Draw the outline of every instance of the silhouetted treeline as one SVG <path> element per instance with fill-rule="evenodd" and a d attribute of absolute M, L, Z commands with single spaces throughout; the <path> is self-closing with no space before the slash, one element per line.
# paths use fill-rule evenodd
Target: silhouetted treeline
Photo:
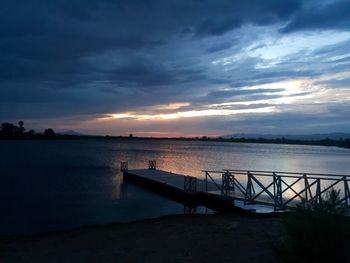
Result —
<path fill-rule="evenodd" d="M 311 145 L 330 146 L 334 146 L 346 148 L 350 148 L 350 139 L 345 139 L 335 140 L 328 138 L 321 140 L 296 140 L 284 138 L 271 139 L 259 138 L 216 138 L 203 136 L 199 137 L 186 138 L 186 137 L 171 138 L 143 137 L 135 137 L 131 134 L 128 136 L 107 136 L 73 135 L 68 135 L 56 134 L 53 129 L 49 128 L 42 133 L 38 133 L 33 130 L 26 131 L 23 121 L 19 121 L 17 126 L 11 123 L 6 122 L 1 124 L 0 129 L 0 139 L 121 139 L 144 140 L 170 140 L 193 141 L 215 141 L 239 143 L 254 143 L 277 144 Z"/>
<path fill-rule="evenodd" d="M 271 139 L 257 138 L 232 138 L 228 139 L 218 138 L 214 140 L 217 141 L 225 141 L 243 143 L 256 143 L 277 144 L 284 144 L 305 145 L 310 145 L 331 146 L 335 146 L 339 147 L 350 148 L 350 139 L 347 139 L 333 140 L 329 138 L 326 138 L 322 140 L 297 140 L 282 138 Z M 202 140 L 213 140 L 211 139 L 206 139 L 202 138 Z"/>
<path fill-rule="evenodd" d="M 0 127 L 0 139 L 49 139 L 66 138 L 70 136 L 61 135 L 57 135 L 54 131 L 54 130 L 50 128 L 46 129 L 43 133 L 38 133 L 31 129 L 31 130 L 26 131 L 23 121 L 19 121 L 18 126 L 14 124 L 6 122 L 2 123 Z"/>
<path fill-rule="evenodd" d="M 350 139 L 346 139 L 334 140 L 328 138 L 321 140 L 294 140 L 283 138 L 272 139 L 256 138 L 257 139 L 251 138 L 235 138 L 209 137 L 205 136 L 199 137 L 180 137 L 174 138 L 168 137 L 138 137 L 108 136 L 104 136 L 104 138 L 111 139 L 122 139 L 145 140 L 168 140 L 191 141 L 211 141 L 215 142 L 217 141 L 222 142 L 245 143 L 254 143 L 277 144 L 285 144 L 304 145 L 308 145 L 331 146 L 335 146 L 345 148 L 350 148 Z M 97 138 L 96 136 L 92 137 L 89 138 Z"/>
<path fill-rule="evenodd" d="M 104 138 L 111 139 L 122 139 L 145 140 L 168 140 L 191 141 L 211 141 L 215 142 L 217 141 L 222 142 L 245 143 L 253 143 L 276 144 L 284 144 L 305 145 L 309 145 L 330 146 L 334 146 L 346 148 L 350 148 L 350 139 L 346 139 L 334 140 L 328 138 L 321 140 L 294 140 L 283 138 L 272 139 L 256 138 L 235 138 L 209 137 L 205 136 L 199 137 L 180 137 L 174 138 L 168 137 L 163 137 L 159 138 L 155 137 L 138 137 L 108 136 L 104 136 Z M 97 138 L 96 136 L 92 137 L 89 138 Z"/>

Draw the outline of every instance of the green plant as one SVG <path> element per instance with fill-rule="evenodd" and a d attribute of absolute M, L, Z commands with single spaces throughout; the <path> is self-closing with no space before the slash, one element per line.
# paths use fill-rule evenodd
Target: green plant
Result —
<path fill-rule="evenodd" d="M 284 219 L 285 231 L 284 235 L 276 246 L 276 251 L 278 259 L 283 262 L 294 262 L 292 263 L 305 262 L 311 263 L 318 262 L 350 262 L 350 252 L 349 248 L 350 240 L 350 221 L 345 215 L 345 207 L 340 204 L 339 193 L 333 189 L 327 192 L 326 198 L 317 203 L 303 203 L 297 206 L 294 211 L 287 214 Z"/>

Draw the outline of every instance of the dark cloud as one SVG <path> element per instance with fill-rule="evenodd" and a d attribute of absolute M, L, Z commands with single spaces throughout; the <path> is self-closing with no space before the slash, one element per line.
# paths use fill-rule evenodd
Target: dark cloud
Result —
<path fill-rule="evenodd" d="M 272 93 L 281 92 L 285 90 L 282 88 L 276 89 L 272 89 L 262 88 L 260 89 L 240 89 L 222 90 L 214 91 L 208 94 L 207 97 L 210 98 L 227 98 L 239 96 L 248 95 L 254 95 L 264 93 Z"/>
<path fill-rule="evenodd" d="M 334 79 L 323 81 L 319 81 L 315 83 L 318 84 L 319 84 L 327 88 L 349 88 L 350 90 L 350 78 L 344 78 L 342 79 Z"/>
<path fill-rule="evenodd" d="M 329 105 L 328 108 L 329 112 L 334 116 L 339 116 L 344 117 L 344 120 L 346 120 L 346 116 L 349 116 L 350 114 L 350 103 L 348 102 L 344 102 L 342 103 Z"/>
<path fill-rule="evenodd" d="M 205 51 L 208 53 L 212 53 L 224 50 L 231 48 L 233 44 L 230 42 L 224 42 L 222 43 L 217 44 L 213 46 L 212 46 Z"/>
<path fill-rule="evenodd" d="M 262 58 L 246 55 L 244 59 L 231 62 L 213 63 L 220 59 L 263 48 L 265 44 L 255 42 L 257 33 L 246 31 L 251 27 L 276 27 L 285 24 L 284 33 L 308 29 L 348 29 L 349 5 L 344 1 L 330 2 L 329 6 L 317 6 L 311 9 L 318 2 L 295 0 L 284 1 L 270 0 L 254 0 L 238 1 L 226 0 L 210 1 L 184 0 L 174 1 L 152 0 L 73 0 L 44 1 L 40 0 L 5 0 L 0 2 L 0 118 L 5 120 L 26 118 L 30 119 L 81 116 L 92 116 L 114 112 L 129 111 L 136 108 L 182 101 L 187 101 L 200 108 L 202 103 L 221 103 L 239 97 L 247 99 L 277 98 L 283 89 L 264 89 L 242 90 L 241 87 L 255 86 L 300 77 L 315 77 L 324 73 L 322 68 L 311 68 L 305 61 L 299 62 L 305 66 L 300 68 L 293 56 L 287 61 L 278 61 L 275 67 L 260 68 L 259 64 L 267 62 Z M 348 43 L 339 44 L 315 51 L 311 55 L 328 65 L 330 73 L 345 70 L 349 61 L 343 54 L 350 51 Z"/>
<path fill-rule="evenodd" d="M 120 67 L 104 72 L 108 74 L 108 79 L 121 86 L 141 88 L 146 88 L 150 87 L 155 88 L 158 86 L 172 85 L 175 83 L 179 84 L 193 81 L 204 78 L 202 75 L 203 72 L 199 69 L 183 68 L 167 68 L 167 66 L 160 63 L 158 64 L 145 60 L 126 64 Z"/>
<path fill-rule="evenodd" d="M 350 4 L 348 0 L 336 0 L 334 1 L 305 1 L 306 3 L 303 9 L 296 13 L 291 21 L 280 31 L 284 33 L 288 33 L 294 31 L 304 30 L 323 29 L 343 29 L 350 30 Z"/>
<path fill-rule="evenodd" d="M 325 115 L 300 113 L 293 113 L 288 112 L 284 113 L 267 113 L 254 116 L 246 116 L 243 118 L 227 117 L 214 120 L 209 124 L 218 126 L 227 131 L 238 133 L 242 131 L 245 133 L 254 133 L 258 130 L 260 134 L 270 134 L 268 133 L 277 134 L 290 134 L 291 132 L 295 134 L 308 134 L 324 132 L 346 131 L 350 129 L 350 123 L 346 119 L 347 114 Z"/>
<path fill-rule="evenodd" d="M 202 18 L 192 26 L 192 30 L 190 30 L 191 26 L 186 27 L 186 32 L 192 32 L 198 36 L 219 36 L 239 27 L 247 23 L 251 23 L 259 25 L 265 25 L 288 19 L 293 13 L 301 7 L 301 1 L 282 1 L 268 0 L 263 2 L 256 0 L 252 0 L 248 1 L 223 1 L 217 2 L 203 1 L 203 4 L 199 6 L 199 17 L 206 17 Z"/>
<path fill-rule="evenodd" d="M 235 28 L 240 27 L 243 23 L 244 22 L 238 19 L 233 18 L 229 19 L 220 21 L 216 20 L 217 21 L 211 20 L 206 20 L 202 22 L 196 27 L 195 34 L 199 36 L 208 35 L 218 36 L 223 34 Z"/>

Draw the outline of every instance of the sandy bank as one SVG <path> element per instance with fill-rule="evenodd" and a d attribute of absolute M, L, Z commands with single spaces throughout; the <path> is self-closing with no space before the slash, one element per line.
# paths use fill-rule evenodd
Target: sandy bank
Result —
<path fill-rule="evenodd" d="M 162 218 L 129 223 L 120 223 L 111 225 L 88 227 L 70 231 L 45 234 L 39 236 L 0 238 L 0 262 L 7 262 L 136 262 L 275 262 L 271 246 L 273 239 L 279 235 L 281 228 L 281 220 L 276 217 L 265 217 L 250 215 L 236 214 L 202 215 L 193 215 L 167 216 Z"/>

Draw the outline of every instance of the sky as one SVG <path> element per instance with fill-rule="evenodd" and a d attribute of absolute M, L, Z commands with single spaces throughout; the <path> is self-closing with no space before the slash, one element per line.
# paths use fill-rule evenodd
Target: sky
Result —
<path fill-rule="evenodd" d="M 38 131 L 50 127 L 57 131 L 74 130 L 86 134 L 152 136 L 166 137 L 181 136 L 215 136 L 238 133 L 283 134 L 299 134 L 341 132 L 350 132 L 350 0 L 246 0 L 242 1 L 230 0 L 119 0 L 0 0 L 0 122 L 17 122 L 22 119 L 27 127 Z"/>

